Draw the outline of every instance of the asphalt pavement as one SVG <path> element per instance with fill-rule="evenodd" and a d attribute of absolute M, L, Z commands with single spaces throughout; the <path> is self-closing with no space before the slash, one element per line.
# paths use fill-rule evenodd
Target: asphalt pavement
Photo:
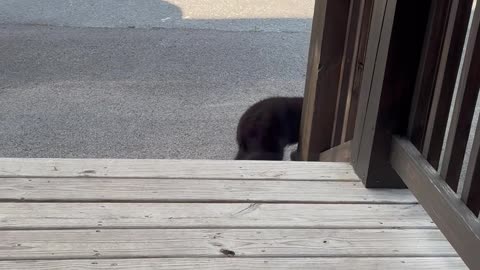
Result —
<path fill-rule="evenodd" d="M 0 0 L 0 157 L 152 158 L 213 159 L 232 159 L 235 153 L 235 128 L 241 113 L 251 104 L 265 97 L 278 95 L 293 96 L 303 95 L 311 18 L 312 0 L 293 6 L 291 0 L 259 1 L 256 7 L 253 1 L 220 1 L 217 7 L 212 0 L 138 1 L 54 1 Z"/>

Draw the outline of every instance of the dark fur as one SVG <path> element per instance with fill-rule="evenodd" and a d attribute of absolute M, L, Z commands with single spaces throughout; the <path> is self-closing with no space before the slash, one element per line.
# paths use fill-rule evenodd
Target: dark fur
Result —
<path fill-rule="evenodd" d="M 277 97 L 273 97 L 258 102 L 251 106 L 241 117 L 237 129 L 237 141 L 239 149 L 235 159 L 238 160 L 283 160 L 283 155 L 285 146 L 297 143 L 299 138 L 299 133 L 303 102 L 303 98 Z"/>

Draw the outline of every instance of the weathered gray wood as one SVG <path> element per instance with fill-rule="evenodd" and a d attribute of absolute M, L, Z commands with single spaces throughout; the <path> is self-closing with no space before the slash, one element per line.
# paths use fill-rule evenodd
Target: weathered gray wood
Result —
<path fill-rule="evenodd" d="M 147 178 L 198 178 L 221 179 L 261 179 L 290 180 L 330 180 L 334 179 L 353 180 L 359 180 L 349 163 L 325 163 L 262 161 L 205 160 L 163 160 L 141 159 L 48 159 L 26 158 L 0 158 L 0 177 L 124 177 Z"/>
<path fill-rule="evenodd" d="M 128 269 L 145 270 L 189 270 L 193 269 L 200 270 L 243 270 L 247 269 L 256 270 L 331 270 L 371 270 L 375 269 L 402 270 L 408 269 L 423 270 L 469 270 L 460 258 L 450 257 L 407 258 L 354 258 L 348 257 L 346 258 L 169 258 L 119 259 L 103 259 L 97 260 L 93 259 L 79 260 L 47 260 L 25 261 L 0 261 L 0 270 L 41 270 L 94 269 L 98 270 L 111 269 L 124 270 Z"/>
<path fill-rule="evenodd" d="M 273 228 L 278 227 L 335 228 L 437 228 L 420 205 L 394 205 L 310 204 L 211 204 L 169 203 L 165 204 L 151 203 L 0 203 L 0 229 L 29 229 L 92 228 L 164 228 L 245 227 L 264 227 Z"/>
<path fill-rule="evenodd" d="M 321 153 L 319 157 L 320 162 L 321 161 L 338 162 L 350 162 L 351 160 L 351 141 L 349 141 L 341 144 L 326 151 Z"/>
<path fill-rule="evenodd" d="M 301 256 L 328 257 L 342 256 L 355 257 L 363 256 L 398 257 L 437 257 L 450 256 L 457 257 L 456 253 L 439 230 L 360 230 L 350 229 L 346 230 L 278 229 L 236 229 L 226 230 L 222 229 L 172 230 L 163 229 L 159 230 L 143 229 L 141 230 L 69 230 L 51 231 L 0 231 L 1 246 L 0 255 L 0 260 L 31 259 L 130 258 L 149 257 L 224 257 L 229 254 L 238 257 L 263 257 L 280 256 L 297 257 Z"/>
<path fill-rule="evenodd" d="M 265 181 L 188 179 L 136 179 L 114 178 L 3 178 L 0 182 L 0 201 L 104 201 L 136 201 L 159 202 L 304 202 L 327 203 L 415 203 L 417 199 L 407 190 L 392 190 L 388 189 L 370 190 L 364 188 L 360 181 Z"/>
<path fill-rule="evenodd" d="M 428 162 L 424 159 L 419 151 L 411 143 L 406 140 L 398 138 L 394 138 L 392 146 L 392 150 L 391 161 L 394 168 L 399 174 L 435 222 L 452 244 L 466 263 L 472 269 L 480 269 L 480 257 L 477 252 L 480 250 L 480 222 L 466 206 L 455 193 Z"/>

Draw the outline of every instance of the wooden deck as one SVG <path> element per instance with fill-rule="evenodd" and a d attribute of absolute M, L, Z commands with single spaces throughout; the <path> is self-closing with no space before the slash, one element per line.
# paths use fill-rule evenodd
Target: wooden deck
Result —
<path fill-rule="evenodd" d="M 308 269 L 363 270 L 444 269 L 468 269 L 408 190 L 366 190 L 349 165 L 341 163 L 265 162 L 220 161 L 126 160 L 0 159 L 0 269 L 55 269 L 155 269 L 176 270 L 197 269 L 201 270 L 222 269 Z"/>

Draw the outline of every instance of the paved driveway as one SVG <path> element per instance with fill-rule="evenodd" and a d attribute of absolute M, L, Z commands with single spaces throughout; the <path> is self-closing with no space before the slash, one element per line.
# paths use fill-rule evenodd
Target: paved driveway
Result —
<path fill-rule="evenodd" d="M 168 1 L 68 1 L 0 0 L 0 157 L 61 157 L 231 159 L 235 151 L 235 127 L 240 114 L 252 103 L 264 97 L 275 95 L 303 95 L 311 13 L 313 1 L 309 0 L 296 5 L 291 4 L 292 0 L 258 1 L 257 8 L 252 9 L 254 1 L 217 1 L 217 6 L 210 0 L 192 1 L 182 0 Z"/>

